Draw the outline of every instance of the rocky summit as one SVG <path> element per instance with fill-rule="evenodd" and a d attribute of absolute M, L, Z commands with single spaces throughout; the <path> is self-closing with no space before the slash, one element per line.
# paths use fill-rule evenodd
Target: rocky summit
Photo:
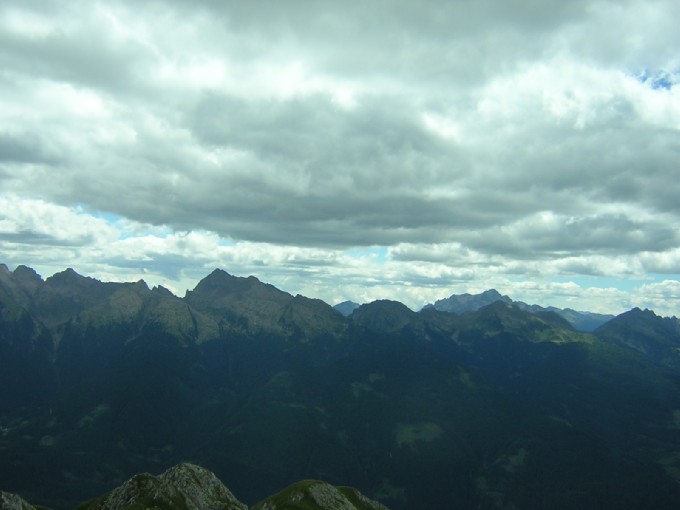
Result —
<path fill-rule="evenodd" d="M 228 488 L 210 471 L 197 465 L 182 462 L 156 477 L 147 473 L 135 475 L 118 487 L 101 497 L 79 506 L 79 510 L 133 510 L 147 508 L 162 510 L 247 510 L 247 506 L 237 500 Z"/>
<path fill-rule="evenodd" d="M 210 471 L 202 467 L 188 463 L 181 463 L 156 476 L 146 473 L 135 475 L 107 494 L 78 506 L 78 510 L 247 510 L 249 506 L 237 500 L 230 490 Z M 388 510 L 386 506 L 368 498 L 355 489 L 348 487 L 336 487 L 321 481 L 303 481 L 293 485 L 255 505 L 252 510 Z M 24 500 L 20 496 L 7 492 L 0 492 L 0 510 L 38 510 L 34 506 Z"/>

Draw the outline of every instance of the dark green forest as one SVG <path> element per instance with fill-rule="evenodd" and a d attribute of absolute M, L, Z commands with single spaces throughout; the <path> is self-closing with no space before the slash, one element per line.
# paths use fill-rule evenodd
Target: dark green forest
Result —
<path fill-rule="evenodd" d="M 632 309 L 589 332 L 577 331 L 569 321 L 551 311 L 533 312 L 501 300 L 461 314 L 429 308 L 415 313 L 396 301 L 378 301 L 356 308 L 347 318 L 325 302 L 288 294 L 253 277 L 241 278 L 216 269 L 183 298 L 144 283 L 105 283 L 67 270 L 44 280 L 28 267 L 20 266 L 12 272 L 0 268 L 0 489 L 17 493 L 29 501 L 62 510 L 105 493 L 137 472 L 159 473 L 180 462 L 192 462 L 210 469 L 249 506 L 299 480 L 316 479 L 356 489 L 395 510 L 466 508 L 582 508 L 676 508 L 680 495 L 680 328 L 676 319 L 659 317 L 649 310 Z"/>

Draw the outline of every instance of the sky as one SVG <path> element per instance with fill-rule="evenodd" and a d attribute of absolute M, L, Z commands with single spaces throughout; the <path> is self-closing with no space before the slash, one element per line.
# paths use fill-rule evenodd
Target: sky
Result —
<path fill-rule="evenodd" d="M 81 274 L 108 281 L 137 281 L 164 286 L 181 296 L 216 267 L 238 276 L 253 275 L 286 291 L 335 303 L 395 298 L 414 309 L 450 295 L 493 288 L 525 302 L 618 314 L 635 306 L 680 317 L 680 33 L 678 0 L 615 1 L 456 0 L 330 2 L 323 0 L 260 1 L 6 0 L 0 2 L 0 261 L 11 268 L 25 264 L 47 277 L 70 266 Z"/>

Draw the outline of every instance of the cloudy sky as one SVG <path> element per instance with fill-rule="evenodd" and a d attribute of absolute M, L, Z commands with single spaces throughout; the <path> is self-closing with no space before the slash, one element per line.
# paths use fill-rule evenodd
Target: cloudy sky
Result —
<path fill-rule="evenodd" d="M 451 294 L 495 289 L 526 302 L 618 313 L 636 305 L 667 315 L 680 315 L 680 33 L 678 0 L 602 1 L 460 0 L 328 2 L 323 0 L 261 1 L 117 1 L 5 0 L 0 3 L 0 263 L 29 265 L 46 277 L 67 267 L 99 279 L 163 284 L 181 296 L 216 266 L 238 276 L 254 275 L 287 291 L 335 302 L 392 298 L 415 308 Z"/>

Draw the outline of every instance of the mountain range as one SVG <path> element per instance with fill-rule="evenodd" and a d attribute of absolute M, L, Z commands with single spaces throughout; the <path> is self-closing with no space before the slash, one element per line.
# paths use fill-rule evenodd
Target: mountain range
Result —
<path fill-rule="evenodd" d="M 163 471 L 185 462 L 206 466 L 250 505 L 301 480 L 324 480 L 333 486 L 351 486 L 391 508 L 676 508 L 680 492 L 680 326 L 676 318 L 663 318 L 648 310 L 633 309 L 594 327 L 577 327 L 565 312 L 521 305 L 495 292 L 448 299 L 416 312 L 395 301 L 383 300 L 354 307 L 347 316 L 320 300 L 288 294 L 253 277 L 241 278 L 216 269 L 181 299 L 162 287 L 149 288 L 143 281 L 131 283 L 100 282 L 69 269 L 44 279 L 25 265 L 11 271 L 0 266 L 0 488 L 55 509 L 72 508 L 124 484 L 134 473 Z"/>
<path fill-rule="evenodd" d="M 585 311 L 577 311 L 569 308 L 563 309 L 551 306 L 545 307 L 536 304 L 530 305 L 521 301 L 516 301 L 505 295 L 501 295 L 496 289 L 490 289 L 480 294 L 473 295 L 469 294 L 454 295 L 425 306 L 425 308 L 432 307 L 439 310 L 460 314 L 476 310 L 498 301 L 509 303 L 521 309 L 532 313 L 553 312 L 559 315 L 569 322 L 574 328 L 580 331 L 593 331 L 600 326 L 613 319 L 614 315 L 596 313 Z"/>
<path fill-rule="evenodd" d="M 431 304 L 426 304 L 423 309 L 433 308 L 442 311 L 460 314 L 478 310 L 483 307 L 499 301 L 512 304 L 521 309 L 533 313 L 554 312 L 564 318 L 577 330 L 591 332 L 615 317 L 614 315 L 583 311 L 577 311 L 569 308 L 563 309 L 551 306 L 545 307 L 536 304 L 530 305 L 524 302 L 512 300 L 509 296 L 500 294 L 496 289 L 490 289 L 478 294 L 455 294 Z M 333 307 L 344 316 L 350 316 L 361 304 L 350 301 L 345 301 Z"/>

